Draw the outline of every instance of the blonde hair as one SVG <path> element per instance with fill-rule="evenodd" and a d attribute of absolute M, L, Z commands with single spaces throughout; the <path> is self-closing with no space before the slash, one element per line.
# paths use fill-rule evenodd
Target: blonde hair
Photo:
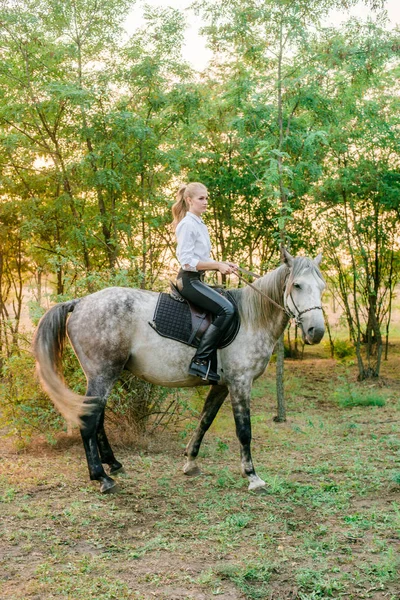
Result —
<path fill-rule="evenodd" d="M 193 196 L 195 192 L 198 188 L 202 188 L 206 190 L 206 186 L 199 182 L 189 182 L 191 183 L 181 185 L 177 193 L 177 199 L 172 208 L 172 212 L 173 220 L 172 225 L 174 229 L 185 216 L 189 208 L 188 204 L 187 199 Z"/>

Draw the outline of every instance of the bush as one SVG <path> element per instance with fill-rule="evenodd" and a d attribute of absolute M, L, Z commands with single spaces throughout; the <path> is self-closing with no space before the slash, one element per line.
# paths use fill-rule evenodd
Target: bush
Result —
<path fill-rule="evenodd" d="M 352 342 L 348 340 L 334 340 L 334 357 L 340 360 L 351 357 L 355 356 L 355 350 L 354 346 Z"/>
<path fill-rule="evenodd" d="M 45 435 L 50 443 L 54 441 L 54 433 L 64 428 L 66 421 L 57 413 L 52 404 L 42 390 L 35 375 L 34 358 L 28 351 L 21 350 L 19 354 L 15 354 L 8 358 L 3 358 L 0 382 L 0 427 L 5 430 L 6 435 L 14 437 L 17 448 L 21 449 L 28 444 L 33 436 L 38 434 Z"/>
<path fill-rule="evenodd" d="M 110 395 L 107 412 L 110 419 L 120 427 L 135 434 L 152 431 L 158 428 L 163 428 L 172 420 L 180 414 L 182 407 L 179 395 L 168 388 L 160 387 L 139 379 L 128 372 L 123 372 L 120 378 L 114 387 Z"/>
<path fill-rule="evenodd" d="M 54 434 L 61 430 L 66 430 L 67 425 L 64 419 L 55 409 L 52 403 L 42 389 L 35 374 L 35 360 L 29 349 L 29 341 L 20 335 L 11 357 L 0 355 L 0 429 L 5 430 L 5 434 L 14 437 L 18 448 L 27 445 L 35 434 L 45 435 L 50 442 L 55 441 Z M 162 428 L 178 418 L 185 417 L 190 411 L 188 404 L 183 400 L 178 392 L 156 386 L 140 380 L 125 371 L 112 390 L 108 404 L 107 415 L 120 428 L 135 434 Z M 73 296 L 85 295 L 89 282 L 92 289 L 101 289 L 109 285 L 129 286 L 138 283 L 138 274 L 120 270 L 114 273 L 91 272 L 91 279 L 85 278 L 72 284 L 67 295 L 57 298 L 58 302 L 69 300 Z M 86 381 L 79 363 L 70 345 L 66 345 L 63 358 L 63 373 L 67 386 L 78 394 L 84 395 L 86 390 Z M 41 305 L 33 301 L 29 305 L 31 321 L 36 325 L 45 311 Z"/>
<path fill-rule="evenodd" d="M 49 443 L 56 443 L 55 433 L 67 430 L 67 423 L 57 411 L 41 387 L 35 373 L 35 359 L 28 349 L 21 349 L 9 358 L 3 356 L 0 374 L 0 429 L 4 430 L 4 434 L 14 438 L 17 448 L 21 449 L 27 445 L 35 435 L 44 435 Z M 120 431 L 125 431 L 129 438 L 145 432 L 163 429 L 170 423 L 188 415 L 190 408 L 177 391 L 153 385 L 137 378 L 128 372 L 124 372 L 114 387 L 107 404 L 107 415 Z M 63 373 L 66 383 L 74 392 L 85 395 L 86 381 L 79 363 L 70 345 L 65 348 L 63 359 Z M 24 339 L 20 344 L 28 346 Z"/>
<path fill-rule="evenodd" d="M 335 400 L 341 408 L 348 408 L 360 406 L 383 406 L 387 403 L 384 397 L 376 391 L 372 390 L 366 390 L 362 388 L 358 388 L 349 384 L 337 388 L 333 395 Z"/>

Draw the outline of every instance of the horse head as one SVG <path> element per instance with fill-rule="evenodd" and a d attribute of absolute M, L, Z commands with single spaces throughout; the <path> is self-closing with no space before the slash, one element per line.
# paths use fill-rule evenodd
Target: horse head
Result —
<path fill-rule="evenodd" d="M 325 287 L 325 283 L 319 268 L 323 256 L 320 253 L 314 260 L 304 257 L 292 257 L 286 249 L 282 247 L 282 254 L 283 260 L 289 268 L 289 273 L 286 282 L 284 294 L 284 307 L 288 314 L 295 319 L 296 323 L 300 328 L 302 333 L 303 339 L 306 344 L 316 344 L 320 342 L 324 334 L 325 326 L 321 300 L 321 295 Z"/>

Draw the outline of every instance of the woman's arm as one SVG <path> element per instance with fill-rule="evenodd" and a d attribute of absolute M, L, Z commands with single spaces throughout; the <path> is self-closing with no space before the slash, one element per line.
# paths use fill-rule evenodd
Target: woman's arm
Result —
<path fill-rule="evenodd" d="M 237 265 L 233 263 L 227 262 L 223 262 L 213 261 L 207 262 L 199 261 L 196 266 L 196 270 L 200 271 L 213 270 L 221 272 L 223 274 L 229 274 L 237 271 Z"/>

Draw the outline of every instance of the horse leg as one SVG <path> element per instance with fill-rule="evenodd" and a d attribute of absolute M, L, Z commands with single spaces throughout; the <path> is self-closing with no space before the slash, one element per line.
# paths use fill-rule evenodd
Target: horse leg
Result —
<path fill-rule="evenodd" d="M 201 472 L 196 463 L 196 459 L 198 454 L 203 437 L 211 425 L 218 412 L 229 392 L 226 386 L 213 385 L 211 388 L 205 402 L 198 426 L 195 431 L 186 448 L 185 453 L 187 460 L 184 466 L 183 470 L 185 474 L 191 476 L 197 475 Z"/>
<path fill-rule="evenodd" d="M 256 474 L 251 455 L 251 440 L 252 438 L 250 412 L 250 389 L 245 391 L 241 388 L 233 389 L 231 387 L 230 392 L 232 405 L 236 428 L 236 433 L 240 444 L 241 460 L 241 470 L 243 477 L 247 477 L 249 482 L 248 490 L 255 490 L 265 486 L 265 482 Z"/>
<path fill-rule="evenodd" d="M 97 430 L 97 443 L 100 454 L 101 462 L 104 464 L 108 464 L 110 468 L 110 475 L 124 472 L 123 466 L 115 457 L 112 449 L 107 437 L 104 427 L 104 421 L 105 411 L 103 408 L 100 418 Z"/>
<path fill-rule="evenodd" d="M 97 379 L 89 380 L 87 389 L 86 396 L 96 398 L 94 407 L 91 413 L 82 417 L 81 435 L 85 450 L 90 478 L 92 480 L 96 480 L 100 482 L 100 492 L 105 493 L 109 492 L 116 486 L 116 482 L 105 473 L 99 453 L 99 447 L 97 441 L 97 434 L 104 411 L 107 396 L 117 376 L 108 379 L 103 376 Z"/>

